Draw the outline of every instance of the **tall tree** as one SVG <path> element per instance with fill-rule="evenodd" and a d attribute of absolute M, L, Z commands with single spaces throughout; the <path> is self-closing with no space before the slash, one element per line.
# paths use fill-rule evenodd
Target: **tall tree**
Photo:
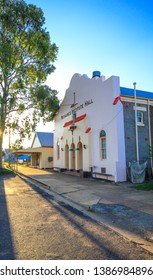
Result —
<path fill-rule="evenodd" d="M 10 127 L 18 132 L 23 137 L 32 130 L 34 130 L 37 123 L 42 116 L 44 121 L 51 121 L 54 117 L 59 107 L 59 102 L 56 91 L 43 84 L 49 75 L 56 69 L 53 64 L 57 56 L 58 49 L 56 45 L 51 42 L 50 36 L 45 27 L 45 19 L 42 10 L 34 5 L 27 5 L 24 0 L 0 0 L 0 169 L 2 166 L 2 145 L 4 132 Z M 24 119 L 19 122 L 19 116 L 26 111 L 28 109 L 28 115 L 24 115 Z"/>

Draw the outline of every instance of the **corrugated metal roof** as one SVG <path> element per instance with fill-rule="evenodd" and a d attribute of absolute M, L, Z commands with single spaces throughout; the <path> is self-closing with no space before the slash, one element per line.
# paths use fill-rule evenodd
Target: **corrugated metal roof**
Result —
<path fill-rule="evenodd" d="M 54 134 L 53 133 L 43 132 L 36 132 L 36 134 L 39 140 L 42 147 L 46 147 L 50 146 L 53 147 L 54 141 L 53 143 L 54 138 Z"/>
<path fill-rule="evenodd" d="M 136 90 L 136 96 L 140 98 L 151 99 L 153 99 L 153 92 L 142 91 L 140 90 Z M 122 95 L 134 97 L 134 89 L 122 87 L 120 87 L 120 91 Z"/>

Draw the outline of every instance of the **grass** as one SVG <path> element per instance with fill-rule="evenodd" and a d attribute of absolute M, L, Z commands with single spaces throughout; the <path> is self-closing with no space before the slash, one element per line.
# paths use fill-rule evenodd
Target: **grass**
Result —
<path fill-rule="evenodd" d="M 30 165 L 30 163 L 25 162 L 23 163 L 19 163 L 16 165 L 26 167 Z"/>
<path fill-rule="evenodd" d="M 7 175 L 14 174 L 14 171 L 4 167 L 1 169 L 0 170 L 0 175 Z"/>
<path fill-rule="evenodd" d="M 151 182 L 147 182 L 133 186 L 137 189 L 140 190 L 147 190 L 145 191 L 153 190 L 153 181 Z"/>
<path fill-rule="evenodd" d="M 18 163 L 14 162 L 10 162 L 10 166 L 18 165 L 19 166 L 25 166 L 26 167 L 30 165 L 30 162 L 26 163 L 28 162 Z M 3 162 L 3 166 L 6 167 L 10 168 L 9 167 L 9 163 L 7 162 Z"/>

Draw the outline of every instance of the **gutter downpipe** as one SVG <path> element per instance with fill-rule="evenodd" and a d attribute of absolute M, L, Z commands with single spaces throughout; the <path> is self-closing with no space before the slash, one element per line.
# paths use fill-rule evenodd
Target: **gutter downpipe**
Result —
<path fill-rule="evenodd" d="M 136 141 L 136 155 L 137 163 L 139 163 L 139 147 L 138 138 L 138 134 L 137 119 L 137 111 L 136 104 L 137 106 L 136 101 L 136 82 L 133 83 L 134 87 L 134 93 L 135 107 L 135 127 Z"/>
<path fill-rule="evenodd" d="M 150 111 L 149 98 L 148 101 L 148 126 L 149 130 L 148 128 L 149 136 L 149 144 L 152 151 L 152 149 L 151 134 L 151 130 L 150 117 Z M 152 171 L 153 163 L 152 156 L 150 157 L 151 169 L 151 173 Z"/>

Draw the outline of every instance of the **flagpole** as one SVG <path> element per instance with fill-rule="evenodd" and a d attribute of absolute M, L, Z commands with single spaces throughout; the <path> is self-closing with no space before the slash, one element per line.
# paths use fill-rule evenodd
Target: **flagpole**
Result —
<path fill-rule="evenodd" d="M 151 130 L 150 115 L 150 109 L 149 98 L 148 100 L 148 121 L 149 135 L 149 144 L 151 152 L 152 154 L 152 147 L 151 134 Z M 151 155 L 150 159 L 151 165 L 151 171 L 153 167 L 153 160 Z"/>
<path fill-rule="evenodd" d="M 139 162 L 139 148 L 138 137 L 138 133 L 137 118 L 137 111 L 136 104 L 137 106 L 136 99 L 136 82 L 133 83 L 134 87 L 134 93 L 135 107 L 135 128 L 136 142 L 136 157 L 138 164 Z"/>

